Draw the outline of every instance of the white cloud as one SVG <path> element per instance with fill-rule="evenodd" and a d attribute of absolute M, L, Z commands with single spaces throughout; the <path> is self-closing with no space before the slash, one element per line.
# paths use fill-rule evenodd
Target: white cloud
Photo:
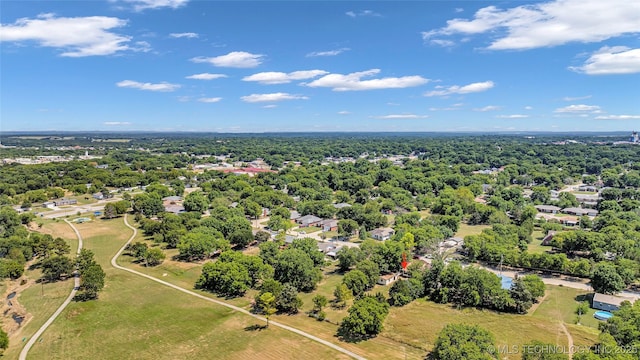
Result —
<path fill-rule="evenodd" d="M 274 102 L 286 100 L 305 100 L 309 98 L 301 95 L 296 95 L 285 93 L 278 92 L 280 93 L 258 94 L 253 94 L 246 96 L 240 97 L 243 101 L 251 103 L 262 102 Z"/>
<path fill-rule="evenodd" d="M 235 51 L 227 54 L 215 57 L 200 57 L 192 58 L 191 61 L 198 63 L 209 63 L 215 66 L 220 67 L 245 68 L 251 68 L 259 66 L 262 62 L 264 55 L 258 54 L 254 54 L 242 51 Z"/>
<path fill-rule="evenodd" d="M 165 92 L 171 92 L 181 87 L 181 85 L 164 82 L 160 83 L 143 83 L 135 81 L 129 80 L 119 81 L 116 85 L 119 87 L 139 89 L 140 90 L 154 91 Z"/>
<path fill-rule="evenodd" d="M 640 73 L 640 48 L 632 49 L 624 46 L 610 47 L 605 46 L 590 56 L 581 67 L 569 67 L 569 69 L 580 73 L 591 75 L 626 74 Z"/>
<path fill-rule="evenodd" d="M 571 101 L 575 101 L 588 99 L 592 97 L 592 95 L 585 95 L 587 96 L 572 97 L 568 97 L 568 96 L 563 98 L 562 100 L 565 101 L 569 102 Z"/>
<path fill-rule="evenodd" d="M 427 83 L 430 80 L 417 76 L 391 77 L 377 79 L 361 80 L 364 77 L 369 77 L 377 74 L 381 71 L 378 69 L 373 69 L 365 71 L 351 73 L 346 75 L 340 74 L 329 74 L 304 85 L 311 87 L 325 87 L 332 88 L 333 91 L 350 91 L 403 88 L 419 86 Z"/>
<path fill-rule="evenodd" d="M 556 113 L 596 113 L 601 112 L 600 107 L 595 105 L 589 105 L 579 104 L 577 105 L 570 105 L 565 107 L 559 108 L 554 111 Z"/>
<path fill-rule="evenodd" d="M 388 120 L 397 119 L 417 119 L 426 118 L 429 116 L 425 115 L 407 114 L 388 114 L 390 115 L 376 116 L 373 118 L 380 119 L 390 119 Z"/>
<path fill-rule="evenodd" d="M 424 40 L 457 34 L 467 35 L 485 33 L 498 34 L 497 38 L 487 48 L 496 50 L 519 49 L 528 49 L 555 46 L 573 42 L 598 42 L 625 34 L 640 33 L 640 2 L 625 0 L 556 0 L 541 3 L 522 5 L 504 10 L 493 6 L 484 7 L 476 12 L 472 20 L 458 18 L 447 21 L 447 25 L 442 28 L 421 33 Z"/>
<path fill-rule="evenodd" d="M 304 71 L 297 71 L 288 73 L 278 72 L 263 72 L 244 77 L 242 80 L 245 81 L 258 82 L 262 84 L 277 84 L 288 83 L 295 80 L 302 80 L 314 78 L 318 76 L 327 74 L 327 71 L 319 70 L 306 70 Z"/>
<path fill-rule="evenodd" d="M 640 119 L 640 115 L 601 115 L 603 116 L 598 116 L 594 118 L 597 120 L 631 120 Z"/>
<path fill-rule="evenodd" d="M 374 17 L 381 17 L 381 14 L 375 12 L 371 10 L 363 10 L 361 11 L 349 11 L 345 13 L 348 16 L 353 18 L 358 17 L 369 17 L 367 16 Z"/>
<path fill-rule="evenodd" d="M 487 81 L 483 82 L 472 83 L 467 85 L 461 86 L 456 85 L 448 87 L 441 87 L 443 86 L 435 87 L 439 90 L 435 90 L 425 93 L 424 95 L 429 97 L 432 96 L 444 96 L 452 94 L 465 94 L 486 91 L 494 87 L 494 83 L 491 81 Z"/>
<path fill-rule="evenodd" d="M 201 74 L 196 74 L 185 77 L 188 79 L 205 80 L 212 80 L 220 78 L 226 78 L 227 76 L 228 75 L 221 74 L 203 73 L 199 73 Z"/>
<path fill-rule="evenodd" d="M 502 115 L 496 116 L 496 118 L 509 119 L 517 119 L 528 118 L 529 116 L 530 115 L 518 114 L 513 114 L 509 115 Z"/>
<path fill-rule="evenodd" d="M 454 12 L 459 13 L 464 11 L 464 9 L 462 8 L 456 8 L 455 7 Z"/>
<path fill-rule="evenodd" d="M 200 36 L 196 33 L 190 32 L 187 32 L 183 33 L 170 33 L 169 36 L 173 38 L 197 38 Z"/>
<path fill-rule="evenodd" d="M 531 110 L 534 108 L 531 106 L 525 106 L 524 109 L 527 110 Z"/>
<path fill-rule="evenodd" d="M 352 113 L 349 111 L 339 111 L 338 114 L 341 115 L 348 115 Z"/>
<path fill-rule="evenodd" d="M 199 98 L 198 100 L 199 102 L 208 103 L 216 103 L 223 99 L 220 97 L 213 97 L 211 98 Z"/>
<path fill-rule="evenodd" d="M 127 126 L 132 124 L 130 122 L 112 121 L 106 121 L 108 122 L 104 122 L 103 125 L 110 126 Z"/>
<path fill-rule="evenodd" d="M 484 112 L 500 110 L 501 108 L 502 107 L 498 106 L 489 105 L 481 108 L 474 108 L 473 110 L 475 111 Z"/>
<path fill-rule="evenodd" d="M 451 47 L 455 46 L 455 42 L 450 40 L 440 39 L 432 39 L 428 41 L 430 44 L 439 46 L 444 47 Z"/>
<path fill-rule="evenodd" d="M 275 108 L 278 106 L 274 104 L 268 104 L 270 105 L 266 105 L 261 108 L 265 108 L 268 109 Z"/>
<path fill-rule="evenodd" d="M 126 26 L 128 21 L 113 17 L 96 16 L 86 17 L 57 17 L 53 14 L 40 14 L 36 19 L 22 18 L 17 20 L 14 24 L 0 25 L 0 42 L 5 41 L 19 42 L 26 41 L 34 41 L 41 46 L 62 49 L 61 56 L 70 57 L 78 57 L 108 55 L 127 50 L 140 50 L 134 46 L 130 46 L 131 37 L 114 33 L 109 30 Z"/>
<path fill-rule="evenodd" d="M 335 56 L 351 49 L 349 48 L 340 48 L 340 49 L 325 51 L 312 52 L 307 54 L 306 57 L 314 57 L 331 56 Z"/>
<path fill-rule="evenodd" d="M 124 2 L 132 5 L 135 11 L 142 11 L 148 9 L 156 9 L 168 7 L 174 9 L 181 7 L 187 4 L 189 0 L 123 0 Z"/>

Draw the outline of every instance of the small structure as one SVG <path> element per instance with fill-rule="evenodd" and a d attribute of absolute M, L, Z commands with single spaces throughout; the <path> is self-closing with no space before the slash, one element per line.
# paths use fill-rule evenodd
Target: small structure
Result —
<path fill-rule="evenodd" d="M 401 274 L 397 273 L 391 273 L 393 274 L 389 274 L 381 275 L 378 280 L 377 283 L 384 286 L 388 285 L 398 280 Z"/>
<path fill-rule="evenodd" d="M 102 192 L 98 192 L 93 194 L 92 193 L 92 197 L 97 200 L 103 200 L 104 198 L 104 194 L 103 196 Z"/>
<path fill-rule="evenodd" d="M 596 186 L 586 185 L 581 185 L 578 187 L 578 191 L 587 192 L 598 192 L 598 188 Z"/>
<path fill-rule="evenodd" d="M 394 233 L 394 229 L 386 227 L 384 228 L 378 228 L 370 232 L 371 237 L 375 239 L 375 240 L 384 241 L 389 240 Z"/>
<path fill-rule="evenodd" d="M 556 233 L 557 232 L 553 230 L 549 230 L 548 232 L 542 240 L 542 241 L 541 245 L 546 246 L 551 246 L 551 242 L 553 239 L 553 237 Z"/>
<path fill-rule="evenodd" d="M 77 204 L 77 200 L 75 199 L 69 199 L 61 198 L 63 199 L 58 199 L 53 201 L 54 205 L 57 206 L 73 205 Z"/>
<path fill-rule="evenodd" d="M 618 310 L 623 301 L 632 301 L 627 298 L 604 294 L 599 293 L 595 293 L 593 297 L 592 304 L 592 308 L 600 310 L 609 311 L 614 311 Z"/>
<path fill-rule="evenodd" d="M 337 231 L 338 229 L 338 221 L 333 219 L 325 219 L 320 222 L 319 226 L 321 227 L 322 231 Z"/>
<path fill-rule="evenodd" d="M 561 210 L 559 207 L 551 205 L 536 205 L 535 207 L 539 212 L 555 214 L 559 212 Z"/>
<path fill-rule="evenodd" d="M 309 227 L 318 226 L 322 220 L 322 219 L 316 216 L 312 215 L 305 215 L 295 220 L 299 227 Z"/>

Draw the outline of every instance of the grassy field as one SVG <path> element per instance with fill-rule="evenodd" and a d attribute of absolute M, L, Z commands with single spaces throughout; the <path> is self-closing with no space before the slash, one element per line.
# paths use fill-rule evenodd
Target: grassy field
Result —
<path fill-rule="evenodd" d="M 77 225 L 85 240 L 85 246 L 93 251 L 107 274 L 106 286 L 97 302 L 72 303 L 32 349 L 31 358 L 66 359 L 117 359 L 129 357 L 140 359 L 210 358 L 215 350 L 215 358 L 248 359 L 257 357 L 269 359 L 294 358 L 334 359 L 341 357 L 338 353 L 326 347 L 275 327 L 265 330 L 249 330 L 253 325 L 262 325 L 249 317 L 206 302 L 111 267 L 110 259 L 131 234 L 120 219 L 99 220 Z M 592 313 L 582 317 L 582 325 L 574 325 L 576 298 L 585 293 L 578 290 L 550 286 L 545 300 L 529 315 L 514 315 L 474 309 L 458 309 L 424 300 L 418 300 L 402 308 L 392 308 L 381 336 L 359 343 L 345 343 L 335 337 L 338 322 L 347 314 L 346 309 L 325 308 L 328 321 L 321 322 L 305 315 L 313 306 L 312 299 L 317 293 L 333 299 L 333 290 L 343 277 L 332 267 L 326 267 L 323 279 L 314 293 L 300 294 L 304 304 L 299 315 L 274 315 L 274 320 L 298 328 L 372 359 L 421 359 L 431 350 L 437 334 L 446 324 L 454 322 L 475 323 L 492 332 L 500 345 L 520 345 L 535 340 L 564 345 L 568 342 L 559 321 L 566 323 L 576 345 L 591 345 L 597 337 L 597 321 L 592 324 Z M 150 268 L 134 264 L 130 256 L 120 256 L 118 263 L 191 290 L 200 273 L 201 265 L 170 260 L 177 250 L 167 250 L 168 257 L 162 265 Z M 256 292 L 251 290 L 245 297 L 227 301 L 248 309 Z M 467 235 L 480 232 L 484 226 L 465 226 L 461 228 Z M 372 292 L 388 292 L 388 287 L 376 286 Z M 64 223 L 50 223 L 58 231 L 63 231 Z M 140 233 L 135 241 L 145 241 Z"/>
<path fill-rule="evenodd" d="M 26 270 L 22 278 L 27 281 L 27 285 L 21 286 L 19 281 L 3 280 L 1 295 L 18 289 L 22 289 L 13 301 L 23 307 L 26 312 L 25 320 L 20 328 L 16 328 L 10 316 L 11 312 L 7 313 L 3 320 L 9 332 L 10 339 L 9 348 L 5 351 L 4 356 L 9 359 L 16 358 L 24 345 L 23 339 L 32 336 L 37 330 L 60 305 L 67 297 L 73 286 L 73 279 L 52 283 L 35 283 L 41 276 L 41 270 L 37 269 Z M 44 233 L 67 240 L 71 248 L 71 254 L 75 254 L 78 243 L 75 234 L 69 225 L 63 222 L 57 222 L 49 220 L 40 228 L 35 227 L 39 232 Z"/>
<path fill-rule="evenodd" d="M 525 315 L 503 314 L 485 310 L 469 309 L 458 310 L 446 304 L 437 304 L 423 299 L 419 299 L 402 308 L 393 308 L 385 323 L 385 329 L 382 336 L 423 349 L 425 353 L 433 348 L 438 333 L 446 324 L 454 323 L 477 324 L 494 334 L 498 346 L 509 346 L 525 344 L 533 340 L 538 340 L 554 344 L 567 345 L 568 341 L 557 322 Z M 514 359 L 520 359 L 519 354 Z"/>
<path fill-rule="evenodd" d="M 466 236 L 471 235 L 475 235 L 479 234 L 485 229 L 490 228 L 490 226 L 488 225 L 470 225 L 465 223 L 461 223 L 459 228 L 457 232 L 455 233 L 455 237 L 458 237 L 463 238 Z"/>
<path fill-rule="evenodd" d="M 107 275 L 105 287 L 97 301 L 71 304 L 48 330 L 30 352 L 30 358 L 65 359 L 120 359 L 125 358 L 148 359 L 199 359 L 203 358 L 252 359 L 258 357 L 268 359 L 319 358 L 345 358 L 333 350 L 294 334 L 274 327 L 264 330 L 254 330 L 254 325 L 262 325 L 252 318 L 189 296 L 161 285 L 111 267 L 109 263 L 110 259 L 131 234 L 120 218 L 108 221 L 98 221 L 77 225 L 85 240 L 85 246 L 95 252 L 97 261 L 103 266 Z"/>
<path fill-rule="evenodd" d="M 532 238 L 533 238 L 532 242 L 528 245 L 528 249 L 527 249 L 529 253 L 543 253 L 548 251 L 551 250 L 551 246 L 543 246 L 542 244 L 542 240 L 544 236 L 543 232 L 539 230 L 535 230 L 532 234 Z"/>

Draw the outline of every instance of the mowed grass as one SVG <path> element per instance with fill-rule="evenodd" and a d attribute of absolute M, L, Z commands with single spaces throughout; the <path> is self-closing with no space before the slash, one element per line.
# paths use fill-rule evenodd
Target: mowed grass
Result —
<path fill-rule="evenodd" d="M 530 253 L 534 253 L 538 254 L 547 252 L 552 249 L 551 248 L 550 246 L 543 246 L 542 243 L 542 239 L 544 238 L 544 234 L 543 232 L 539 230 L 535 230 L 532 234 L 532 238 L 533 238 L 532 242 L 528 244 L 528 249 L 526 250 Z"/>
<path fill-rule="evenodd" d="M 76 225 L 85 239 L 85 247 L 94 251 L 97 260 L 103 267 L 107 275 L 105 287 L 97 301 L 73 303 L 66 309 L 30 351 L 29 357 L 35 359 L 121 359 L 125 358 L 148 359 L 201 359 L 205 358 L 228 359 L 288 359 L 309 358 L 330 359 L 346 357 L 334 350 L 287 331 L 274 327 L 263 330 L 250 330 L 252 326 L 264 324 L 250 317 L 196 298 L 110 266 L 110 259 L 129 237 L 131 233 L 120 218 L 107 221 L 99 221 Z"/>
<path fill-rule="evenodd" d="M 276 315 L 273 320 L 292 326 L 339 345 L 371 359 L 421 359 L 431 350 L 439 331 L 447 324 L 452 322 L 477 324 L 492 332 L 497 340 L 497 345 L 506 346 L 521 345 L 537 340 L 553 344 L 568 345 L 568 340 L 561 328 L 559 320 L 563 320 L 571 334 L 576 345 L 592 345 L 597 339 L 597 330 L 585 326 L 573 325 L 573 311 L 575 307 L 571 303 L 579 293 L 562 293 L 563 287 L 553 287 L 545 301 L 534 311 L 527 315 L 502 314 L 492 311 L 473 309 L 456 310 L 449 305 L 441 305 L 422 299 L 400 308 L 392 308 L 390 314 L 385 322 L 385 330 L 376 338 L 357 343 L 346 343 L 336 337 L 337 325 L 347 313 L 347 308 L 337 309 L 328 306 L 324 309 L 327 314 L 327 321 L 318 321 L 306 315 L 313 307 L 312 299 L 316 294 L 321 294 L 332 300 L 334 287 L 342 281 L 342 274 L 335 272 L 335 265 L 325 268 L 324 277 L 313 293 L 299 293 L 304 303 L 299 315 Z M 201 264 L 191 264 L 167 260 L 159 267 L 149 268 L 131 263 L 132 258 L 123 257 L 118 261 L 127 266 L 186 288 L 191 288 L 199 275 Z M 244 297 L 228 301 L 248 309 L 256 291 L 251 290 Z M 559 301 L 569 305 L 560 310 L 562 317 L 548 312 L 558 308 L 553 303 Z M 485 226 L 467 226 L 464 230 L 467 234 L 480 232 Z M 370 293 L 380 292 L 387 293 L 389 287 L 376 286 Z M 173 255 L 176 250 L 168 250 L 168 254 Z M 207 295 L 216 298 L 211 293 Z"/>
<path fill-rule="evenodd" d="M 470 225 L 466 223 L 460 223 L 459 229 L 458 230 L 455 234 L 455 238 L 456 237 L 464 238 L 465 236 L 472 235 L 476 235 L 480 234 L 484 229 L 492 228 L 488 225 Z"/>
<path fill-rule="evenodd" d="M 427 300 L 420 299 L 400 308 L 392 308 L 387 318 L 382 336 L 422 349 L 427 352 L 432 350 L 438 334 L 444 326 L 450 323 L 476 324 L 492 333 L 498 346 L 520 346 L 536 339 L 550 344 L 567 345 L 568 341 L 558 322 L 547 320 L 525 315 L 505 314 L 486 310 L 470 309 L 457 310 L 449 304 L 437 304 Z M 511 355 L 513 359 L 519 359 L 519 355 Z"/>
<path fill-rule="evenodd" d="M 598 320 L 593 317 L 595 310 L 590 308 L 587 313 L 581 316 L 579 325 L 576 324 L 577 316 L 575 312 L 579 303 L 589 292 L 583 290 L 551 285 L 547 285 L 546 295 L 542 302 L 531 314 L 532 317 L 552 321 L 559 321 L 564 322 L 573 339 L 575 345 L 581 345 L 590 346 L 597 342 L 599 333 L 598 328 Z"/>
<path fill-rule="evenodd" d="M 54 312 L 67 297 L 73 287 L 73 279 L 51 283 L 33 283 L 41 278 L 42 273 L 40 269 L 27 269 L 22 278 L 32 283 L 32 284 L 17 295 L 15 300 L 21 304 L 28 314 L 21 327 L 10 332 L 9 348 L 5 351 L 4 356 L 9 359 L 18 358 L 18 355 L 25 343 L 22 339 L 31 337 Z M 76 236 L 70 226 L 62 221 L 46 221 L 41 228 L 31 228 L 42 233 L 49 234 L 54 237 L 60 237 L 66 240 L 71 249 L 71 254 L 75 254 L 78 244 Z M 18 281 L 4 280 L 2 294 L 7 289 L 11 291 L 19 285 Z M 14 320 L 9 318 L 4 320 L 9 322 Z"/>

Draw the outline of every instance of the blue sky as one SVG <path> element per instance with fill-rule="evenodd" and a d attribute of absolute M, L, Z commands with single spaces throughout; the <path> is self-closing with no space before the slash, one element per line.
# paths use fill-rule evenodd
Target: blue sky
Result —
<path fill-rule="evenodd" d="M 0 130 L 216 131 L 221 132 L 318 131 L 621 131 L 640 129 L 640 2 L 625 0 L 487 1 L 212 1 L 162 0 L 56 1 L 5 1 L 0 1 Z"/>

